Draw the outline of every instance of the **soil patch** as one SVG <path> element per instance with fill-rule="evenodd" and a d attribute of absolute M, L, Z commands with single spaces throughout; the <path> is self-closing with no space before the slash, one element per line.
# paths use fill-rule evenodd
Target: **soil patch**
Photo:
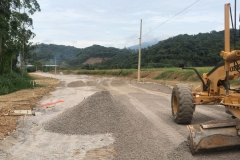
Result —
<path fill-rule="evenodd" d="M 6 136 L 10 134 L 11 132 L 15 131 L 18 124 L 18 119 L 24 116 L 20 116 L 12 115 L 13 110 L 32 110 L 36 105 L 43 97 L 44 96 L 48 96 L 51 91 L 55 90 L 55 85 L 58 84 L 58 80 L 51 78 L 44 77 L 30 74 L 32 76 L 36 79 L 35 83 L 42 85 L 42 87 L 36 87 L 31 89 L 27 89 L 19 91 L 6 95 L 4 95 L 0 96 L 0 139 L 2 139 Z"/>
<path fill-rule="evenodd" d="M 140 73 L 141 78 L 146 78 L 153 79 L 163 72 L 164 71 L 141 71 L 141 75 Z M 138 78 L 138 72 L 133 72 L 132 74 L 127 77 L 131 78 L 136 79 Z"/>
<path fill-rule="evenodd" d="M 90 58 L 83 63 L 84 65 L 87 64 L 91 64 L 100 63 L 104 60 L 101 58 L 96 58 L 92 57 Z"/>

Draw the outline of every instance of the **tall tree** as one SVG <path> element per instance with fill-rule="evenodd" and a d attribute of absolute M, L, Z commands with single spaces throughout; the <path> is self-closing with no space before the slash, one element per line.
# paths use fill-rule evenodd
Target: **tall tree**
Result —
<path fill-rule="evenodd" d="M 3 71 L 3 65 L 4 49 L 4 44 L 6 43 L 4 43 L 7 38 L 9 27 L 8 24 L 10 17 L 11 13 L 10 15 L 10 4 L 9 0 L 3 0 L 1 1 L 0 2 L 0 75 Z"/>
<path fill-rule="evenodd" d="M 24 64 L 24 53 L 25 48 L 24 46 L 28 45 L 30 39 L 34 37 L 34 33 L 33 32 L 32 33 L 30 28 L 33 24 L 30 15 L 34 14 L 36 11 L 40 11 L 40 7 L 37 1 L 38 0 L 1 0 L 0 3 L 0 75 L 4 73 L 5 72 L 9 72 L 10 68 L 11 69 L 10 65 L 14 65 L 12 63 L 12 59 L 17 58 L 19 53 L 21 54 L 22 62 L 23 66 Z M 16 59 L 15 62 L 16 64 Z"/>

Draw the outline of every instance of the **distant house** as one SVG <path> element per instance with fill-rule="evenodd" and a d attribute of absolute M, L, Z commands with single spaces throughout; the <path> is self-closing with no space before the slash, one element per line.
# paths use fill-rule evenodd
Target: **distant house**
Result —
<path fill-rule="evenodd" d="M 34 67 L 34 65 L 29 64 L 24 66 L 27 68 L 30 67 Z"/>
<path fill-rule="evenodd" d="M 42 66 L 49 67 L 55 67 L 56 66 L 57 67 L 59 65 L 44 65 Z"/>

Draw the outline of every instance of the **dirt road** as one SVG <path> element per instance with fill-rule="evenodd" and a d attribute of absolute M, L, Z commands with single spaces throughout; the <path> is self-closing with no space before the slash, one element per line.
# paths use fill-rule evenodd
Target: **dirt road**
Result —
<path fill-rule="evenodd" d="M 114 78 L 67 75 L 54 75 L 43 73 L 37 73 L 41 75 L 59 79 L 60 82 L 53 93 L 49 96 L 41 100 L 36 106 L 36 112 L 40 115 L 20 119 L 17 130 L 11 134 L 7 138 L 0 142 L 0 159 L 12 160 L 19 159 L 39 160 L 46 159 L 101 159 L 119 159 L 123 160 L 128 159 L 164 159 L 168 160 L 189 159 L 217 159 L 239 159 L 240 153 L 239 147 L 229 149 L 209 151 L 193 155 L 189 151 L 187 139 L 188 135 L 188 131 L 185 125 L 178 125 L 173 122 L 171 115 L 170 101 L 171 95 L 171 87 L 153 83 L 138 83 L 133 80 L 118 78 Z M 194 114 L 193 124 L 213 120 L 232 119 L 229 115 L 225 114 L 223 106 L 215 106 L 210 108 L 206 106 L 198 106 Z"/>

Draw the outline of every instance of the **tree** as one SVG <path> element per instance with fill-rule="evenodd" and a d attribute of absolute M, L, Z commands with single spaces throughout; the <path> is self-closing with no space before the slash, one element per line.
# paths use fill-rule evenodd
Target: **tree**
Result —
<path fill-rule="evenodd" d="M 30 27 L 32 27 L 32 20 L 29 15 L 33 15 L 36 11 L 40 11 L 40 7 L 37 1 L 38 0 L 1 0 L 0 3 L 0 75 L 11 70 L 11 66 L 15 65 L 17 62 L 16 60 L 19 54 L 21 55 L 21 64 L 24 65 L 24 60 L 25 46 L 29 45 L 29 40 L 34 37 L 34 33 L 31 31 Z M 12 63 L 14 58 L 15 60 L 15 64 Z"/>

